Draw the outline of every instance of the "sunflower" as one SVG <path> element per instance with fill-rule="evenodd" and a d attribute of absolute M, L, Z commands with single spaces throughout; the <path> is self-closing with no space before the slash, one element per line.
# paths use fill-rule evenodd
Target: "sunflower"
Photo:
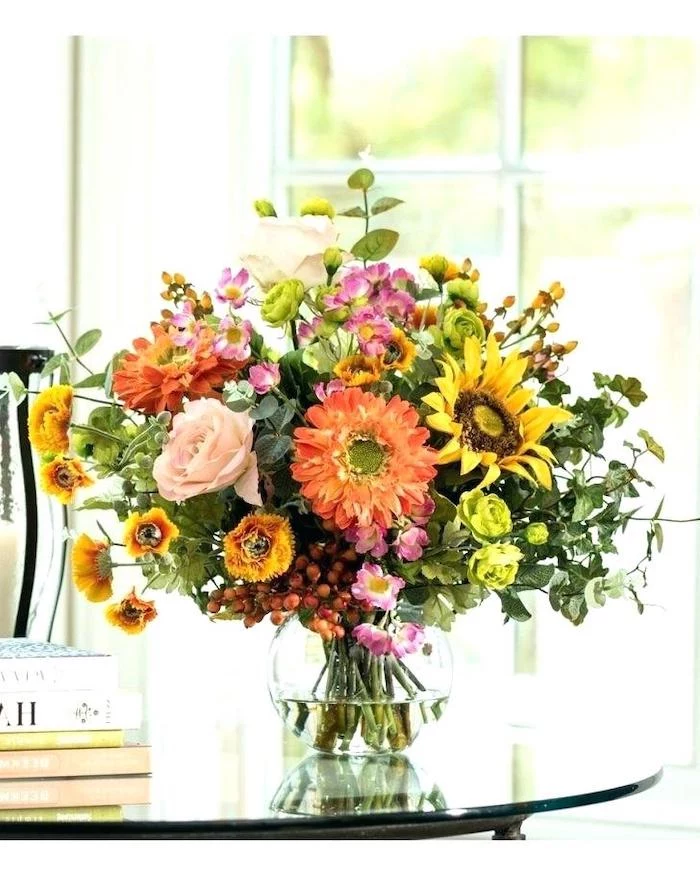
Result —
<path fill-rule="evenodd" d="M 107 542 L 94 540 L 86 534 L 81 534 L 73 546 L 71 554 L 72 572 L 72 579 L 77 588 L 90 602 L 100 602 L 109 599 L 112 595 L 112 563 L 110 555 L 110 547 Z"/>
<path fill-rule="evenodd" d="M 192 400 L 208 397 L 216 397 L 225 382 L 234 378 L 247 361 L 230 360 L 219 357 L 214 349 L 215 333 L 210 327 L 204 327 L 198 332 L 196 344 L 191 348 L 175 345 L 161 325 L 152 325 L 154 340 L 138 339 L 133 342 L 135 352 L 128 352 L 122 357 L 119 369 L 115 371 L 113 383 L 115 393 L 124 403 L 127 408 L 150 414 L 155 414 L 165 410 L 179 412 L 184 398 Z"/>
<path fill-rule="evenodd" d="M 536 392 L 520 385 L 528 364 L 527 357 L 521 357 L 515 350 L 502 361 L 498 344 L 494 336 L 490 334 L 486 347 L 486 362 L 482 366 L 480 342 L 474 337 L 466 338 L 464 346 L 464 366 L 448 355 L 439 363 L 445 375 L 434 380 L 439 390 L 423 397 L 423 401 L 435 411 L 425 419 L 432 429 L 450 435 L 450 441 L 439 450 L 438 463 L 443 464 L 460 461 L 463 475 L 482 465 L 487 469 L 478 488 L 484 488 L 495 481 L 504 469 L 550 489 L 552 484 L 550 466 L 555 460 L 552 451 L 537 442 L 551 425 L 567 421 L 573 415 L 560 407 L 527 407 Z"/>
<path fill-rule="evenodd" d="M 126 521 L 124 531 L 124 538 L 126 550 L 129 555 L 136 558 L 154 553 L 163 555 L 168 552 L 171 541 L 179 536 L 179 530 L 175 524 L 171 522 L 164 510 L 160 508 L 154 508 L 143 514 L 131 513 Z"/>
<path fill-rule="evenodd" d="M 147 624 L 155 619 L 157 614 L 153 601 L 144 601 L 138 597 L 134 588 L 131 593 L 119 603 L 108 606 L 105 612 L 106 618 L 111 624 L 120 628 L 128 634 L 137 634 L 142 632 Z"/>
<path fill-rule="evenodd" d="M 72 410 L 73 390 L 70 385 L 57 385 L 45 389 L 39 394 L 29 410 L 28 419 L 29 439 L 37 453 L 54 455 L 67 453 L 69 449 L 69 439 L 68 432 Z"/>
<path fill-rule="evenodd" d="M 379 381 L 382 375 L 382 367 L 381 360 L 376 356 L 369 356 L 361 354 L 356 354 L 345 358 L 338 362 L 333 371 L 347 386 L 357 386 L 373 384 Z"/>
<path fill-rule="evenodd" d="M 46 493 L 55 497 L 63 504 L 68 504 L 73 499 L 77 489 L 92 485 L 95 483 L 87 474 L 79 460 L 59 456 L 41 466 L 39 475 L 41 487 Z"/>
<path fill-rule="evenodd" d="M 294 554 L 294 538 L 288 518 L 275 514 L 255 513 L 244 517 L 234 530 L 228 533 L 224 539 L 224 557 L 226 568 L 232 578 L 253 582 L 262 582 L 281 575 L 289 568 Z"/>
<path fill-rule="evenodd" d="M 312 427 L 297 428 L 294 433 L 296 460 L 291 466 L 292 477 L 300 484 L 300 492 L 311 502 L 313 511 L 324 520 L 332 520 L 341 531 L 355 525 L 363 527 L 377 524 L 386 529 L 400 516 L 409 516 L 425 503 L 429 483 L 435 476 L 435 451 L 425 445 L 429 435 L 428 429 L 419 426 L 419 415 L 409 403 L 396 396 L 387 401 L 357 388 L 351 388 L 331 394 L 321 405 L 311 406 L 306 415 Z"/>
<path fill-rule="evenodd" d="M 416 357 L 416 346 L 406 335 L 400 328 L 394 328 L 391 339 L 386 344 L 386 350 L 382 359 L 383 366 L 388 369 L 398 370 L 404 372 L 410 370 Z"/>
<path fill-rule="evenodd" d="M 415 307 L 410 317 L 413 328 L 418 330 L 422 327 L 429 327 L 437 324 L 438 307 L 430 304 L 420 304 Z"/>

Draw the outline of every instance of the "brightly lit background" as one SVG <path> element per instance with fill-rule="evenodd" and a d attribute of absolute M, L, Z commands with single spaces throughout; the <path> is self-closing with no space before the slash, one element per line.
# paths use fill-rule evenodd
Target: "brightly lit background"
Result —
<path fill-rule="evenodd" d="M 650 397 L 629 427 L 646 427 L 666 447 L 667 463 L 647 469 L 659 490 L 649 509 L 665 494 L 664 515 L 681 518 L 698 514 L 700 294 L 698 274 L 699 43 L 672 37 L 575 37 L 469 38 L 446 30 L 435 53 L 418 34 L 387 44 L 382 33 L 366 35 L 360 48 L 352 36 L 190 41 L 183 55 L 164 42 L 89 38 L 40 40 L 29 53 L 5 36 L 0 54 L 0 108 L 4 122 L 0 179 L 2 190 L 3 342 L 49 339 L 30 323 L 47 309 L 72 305 L 71 331 L 102 327 L 105 349 L 127 345 L 159 311 L 160 271 L 180 271 L 202 288 L 212 286 L 222 267 L 236 264 L 236 245 L 256 197 L 270 197 L 282 214 L 313 193 L 330 198 L 339 208 L 355 204 L 343 181 L 366 151 L 381 194 L 400 196 L 407 204 L 389 215 L 402 236 L 395 256 L 408 265 L 422 253 L 441 250 L 458 260 L 469 256 L 482 273 L 482 295 L 494 302 L 513 292 L 523 302 L 556 279 L 566 287 L 561 338 L 581 341 L 565 379 L 587 392 L 592 370 L 638 376 Z M 533 623 L 506 628 L 493 602 L 460 620 L 453 641 L 458 665 L 453 707 L 462 709 L 467 726 L 475 708 L 497 711 L 512 722 L 527 725 L 562 715 L 590 728 L 591 741 L 604 751 L 606 734 L 624 722 L 660 737 L 669 772 L 664 799 L 635 816 L 678 823 L 689 785 L 699 793 L 697 534 L 693 524 L 666 525 L 664 551 L 654 565 L 645 599 L 652 605 L 641 619 L 629 603 L 612 603 L 576 629 L 532 597 Z M 119 652 L 124 683 L 144 690 L 156 725 L 159 701 L 187 687 L 218 702 L 212 720 L 244 721 L 242 700 L 257 722 L 255 740 L 272 756 L 289 749 L 264 694 L 264 661 L 271 630 L 212 625 L 176 595 L 160 601 L 161 618 L 142 640 L 126 640 L 68 588 L 62 602 L 60 636 L 70 642 Z M 643 530 L 630 529 L 618 566 L 632 568 L 644 547 Z M 351 218 L 338 220 L 344 241 L 358 231 Z"/>

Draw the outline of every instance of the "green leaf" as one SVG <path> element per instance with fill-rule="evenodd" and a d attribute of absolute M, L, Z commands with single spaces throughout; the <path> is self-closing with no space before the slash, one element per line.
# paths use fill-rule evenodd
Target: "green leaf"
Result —
<path fill-rule="evenodd" d="M 67 361 L 68 357 L 67 353 L 59 353 L 48 359 L 41 372 L 42 377 L 49 375 L 59 367 L 60 367 L 63 362 Z"/>
<path fill-rule="evenodd" d="M 71 375 L 70 366 L 67 359 L 62 361 L 60 365 L 60 382 L 63 384 L 71 384 Z"/>
<path fill-rule="evenodd" d="M 270 418 L 270 424 L 278 431 L 285 427 L 293 418 L 295 414 L 295 410 L 291 404 L 281 404 L 274 414 Z"/>
<path fill-rule="evenodd" d="M 428 597 L 423 604 L 423 615 L 426 623 L 430 625 L 436 625 L 446 631 L 450 630 L 454 621 L 455 615 L 452 605 L 454 600 L 449 595 L 450 589 L 447 590 L 431 591 Z"/>
<path fill-rule="evenodd" d="M 662 551 L 664 539 L 663 536 L 663 531 L 662 527 L 660 523 L 655 521 L 652 526 L 653 528 L 653 533 L 656 540 L 657 547 L 657 551 L 660 552 Z"/>
<path fill-rule="evenodd" d="M 252 419 L 257 421 L 266 419 L 274 414 L 277 410 L 279 405 L 277 400 L 272 394 L 267 394 L 262 399 L 259 404 L 251 409 L 249 414 Z"/>
<path fill-rule="evenodd" d="M 376 215 L 390 210 L 404 203 L 403 200 L 393 197 L 381 197 L 371 206 L 371 214 Z"/>
<path fill-rule="evenodd" d="M 611 391 L 619 393 L 628 400 L 632 406 L 637 407 L 647 399 L 647 395 L 642 389 L 640 381 L 634 377 L 624 377 L 617 373 L 611 380 L 608 376 L 602 378 L 608 381 L 601 384 L 605 386 Z M 600 387 L 596 379 L 596 385 Z M 595 376 L 601 376 L 599 373 Z"/>
<path fill-rule="evenodd" d="M 552 405 L 561 405 L 564 396 L 570 394 L 570 386 L 559 379 L 555 378 L 544 385 L 538 393 L 538 397 L 542 398 Z"/>
<path fill-rule="evenodd" d="M 94 497 L 85 499 L 77 509 L 81 511 L 84 510 L 109 510 L 113 509 L 116 498 L 112 500 L 105 498 Z"/>
<path fill-rule="evenodd" d="M 292 447 L 292 440 L 288 435 L 279 436 L 267 434 L 258 438 L 255 445 L 255 449 L 259 466 L 263 468 L 269 467 L 281 460 Z"/>
<path fill-rule="evenodd" d="M 399 235 L 397 232 L 389 229 L 376 229 L 371 231 L 355 243 L 351 250 L 352 254 L 361 259 L 369 261 L 378 261 L 387 256 L 393 249 L 398 241 Z"/>
<path fill-rule="evenodd" d="M 78 356 L 86 355 L 99 341 L 102 335 L 102 331 L 99 329 L 92 329 L 79 336 L 74 345 L 75 351 Z"/>
<path fill-rule="evenodd" d="M 363 208 L 358 206 L 356 206 L 345 210 L 338 213 L 338 215 L 347 217 L 351 217 L 366 218 L 367 214 Z"/>
<path fill-rule="evenodd" d="M 375 177 L 371 170 L 364 168 L 360 168 L 351 174 L 348 179 L 347 182 L 348 187 L 354 190 L 363 190 L 365 191 L 372 187 L 375 181 Z"/>
<path fill-rule="evenodd" d="M 665 452 L 662 446 L 653 438 L 649 432 L 644 429 L 640 429 L 637 434 L 644 442 L 648 451 L 652 453 L 658 459 L 663 462 L 665 461 Z"/>
<path fill-rule="evenodd" d="M 53 325 L 57 323 L 66 315 L 71 312 L 73 308 L 69 308 L 55 315 L 48 313 L 49 317 L 49 321 L 44 321 L 38 322 L 35 324 L 42 325 Z"/>
<path fill-rule="evenodd" d="M 12 394 L 15 403 L 19 404 L 24 400 L 27 394 L 27 389 L 20 377 L 15 372 L 8 372 L 0 376 L 0 397 L 8 392 Z"/>
<path fill-rule="evenodd" d="M 501 602 L 502 612 L 516 621 L 523 622 L 530 619 L 531 615 L 521 600 L 517 593 L 507 588 L 501 591 L 496 592 Z"/>
<path fill-rule="evenodd" d="M 74 384 L 73 388 L 97 388 L 95 387 L 103 388 L 105 383 L 106 373 L 99 373 L 95 374 L 91 374 L 80 382 Z"/>
<path fill-rule="evenodd" d="M 557 572 L 557 568 L 552 565 L 521 565 L 518 571 L 516 581 L 516 585 L 520 588 L 543 588 L 549 584 L 553 577 Z"/>

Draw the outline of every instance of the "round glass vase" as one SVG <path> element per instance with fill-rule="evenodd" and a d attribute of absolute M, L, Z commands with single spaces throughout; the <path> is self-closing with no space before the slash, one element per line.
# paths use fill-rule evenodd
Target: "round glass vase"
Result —
<path fill-rule="evenodd" d="M 425 641 L 416 652 L 399 658 L 393 655 L 376 656 L 355 642 L 350 633 L 325 644 L 319 635 L 308 630 L 294 613 L 279 628 L 272 642 L 268 662 L 268 687 L 275 708 L 288 729 L 313 749 L 329 754 L 346 755 L 373 755 L 399 752 L 410 746 L 424 725 L 441 717 L 450 693 L 452 677 L 452 656 L 447 636 L 439 628 L 425 627 Z"/>

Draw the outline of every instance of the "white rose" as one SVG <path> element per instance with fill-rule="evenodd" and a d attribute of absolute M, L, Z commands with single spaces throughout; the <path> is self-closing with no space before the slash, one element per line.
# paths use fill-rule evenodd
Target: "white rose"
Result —
<path fill-rule="evenodd" d="M 245 245 L 240 260 L 261 288 L 266 291 L 278 282 L 288 279 L 298 279 L 308 288 L 324 284 L 326 280 L 326 270 L 323 263 L 323 254 L 326 249 L 336 244 L 338 233 L 332 221 L 326 216 L 308 216 L 282 219 L 274 217 L 261 218 L 256 224 Z"/>

